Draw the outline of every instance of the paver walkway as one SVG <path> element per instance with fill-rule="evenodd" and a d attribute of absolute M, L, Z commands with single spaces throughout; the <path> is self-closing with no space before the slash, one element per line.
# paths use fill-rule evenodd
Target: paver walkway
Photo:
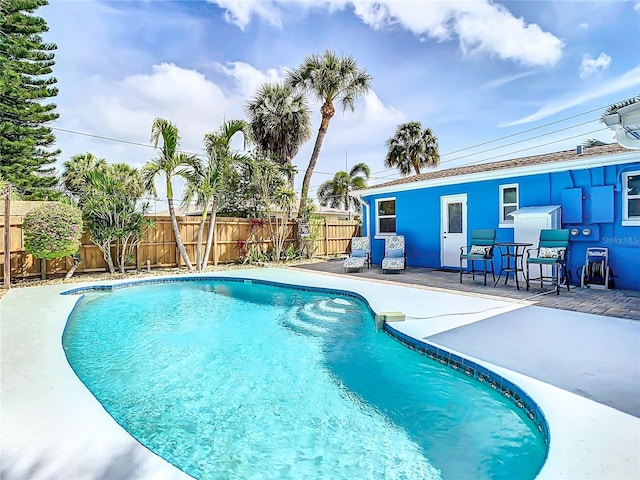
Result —
<path fill-rule="evenodd" d="M 351 276 L 358 278 L 387 280 L 405 284 L 411 284 L 461 293 L 495 296 L 505 299 L 526 300 L 536 305 L 564 310 L 623 318 L 640 321 L 640 291 L 623 290 L 617 289 L 607 290 L 573 287 L 568 293 L 565 287 L 558 296 L 549 287 L 541 288 L 533 284 L 528 292 L 523 285 L 518 291 L 511 277 L 506 285 L 501 281 L 495 288 L 489 277 L 487 286 L 483 286 L 483 277 L 477 275 L 474 281 L 470 275 L 464 275 L 462 285 L 459 281 L 459 273 L 425 268 L 407 268 L 404 273 L 382 274 L 379 266 L 374 266 L 361 272 L 353 271 L 346 273 L 342 267 L 342 260 L 332 260 L 309 264 L 302 264 L 295 268 Z"/>

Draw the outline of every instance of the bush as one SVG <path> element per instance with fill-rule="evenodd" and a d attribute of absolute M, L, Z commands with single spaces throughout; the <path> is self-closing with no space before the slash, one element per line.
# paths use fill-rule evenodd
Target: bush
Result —
<path fill-rule="evenodd" d="M 32 210 L 25 218 L 24 226 L 25 250 L 35 257 L 48 260 L 71 255 L 78 251 L 83 230 L 83 223 L 81 211 L 77 207 L 61 203 L 49 203 Z"/>

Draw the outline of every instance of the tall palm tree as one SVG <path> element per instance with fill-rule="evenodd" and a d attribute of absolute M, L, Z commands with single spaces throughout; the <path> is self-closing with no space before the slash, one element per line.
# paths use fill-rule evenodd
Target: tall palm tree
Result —
<path fill-rule="evenodd" d="M 152 124 L 151 141 L 154 147 L 159 150 L 159 156 L 145 164 L 143 171 L 144 184 L 147 190 L 156 195 L 155 180 L 156 175 L 164 175 L 166 187 L 167 200 L 172 226 L 180 254 L 189 270 L 194 270 L 181 238 L 174 207 L 173 198 L 173 185 L 172 180 L 175 176 L 188 177 L 188 167 L 194 167 L 197 163 L 197 157 L 178 151 L 180 140 L 178 128 L 168 120 L 157 117 Z"/>
<path fill-rule="evenodd" d="M 287 85 L 280 83 L 265 83 L 259 87 L 254 97 L 247 103 L 245 108 L 249 121 L 252 140 L 263 153 L 271 157 L 278 163 L 282 165 L 292 165 L 292 161 L 302 144 L 311 137 L 311 113 L 304 94 Z M 289 180 L 292 188 L 294 179 L 292 174 Z"/>
<path fill-rule="evenodd" d="M 368 179 L 370 175 L 370 167 L 364 163 L 357 163 L 348 173 L 345 171 L 340 171 L 335 174 L 333 178 L 322 183 L 318 189 L 317 194 L 320 205 L 335 208 L 343 208 L 349 211 L 351 206 L 358 212 L 360 205 L 355 198 L 349 198 L 349 192 L 356 189 L 365 188 Z"/>
<path fill-rule="evenodd" d="M 372 77 L 363 69 L 359 68 L 355 60 L 350 56 L 339 56 L 332 51 L 327 50 L 322 55 L 314 54 L 308 56 L 299 67 L 288 72 L 286 82 L 290 86 L 300 88 L 322 102 L 321 110 L 321 122 L 314 146 L 310 161 L 304 176 L 300 201 L 299 213 L 305 211 L 306 204 L 311 178 L 319 157 L 320 150 L 331 119 L 335 113 L 334 101 L 339 102 L 344 110 L 348 108 L 353 112 L 355 99 L 369 91 Z"/>
<path fill-rule="evenodd" d="M 246 147 L 248 138 L 248 124 L 241 120 L 231 120 L 226 122 L 215 132 L 207 133 L 204 138 L 205 149 L 207 153 L 207 162 L 199 162 L 197 166 L 190 171 L 183 197 L 183 205 L 189 205 L 195 197 L 197 207 L 203 208 L 197 236 L 196 257 L 196 268 L 200 271 L 204 270 L 207 266 L 211 248 L 215 226 L 216 218 L 220 202 L 220 196 L 225 187 L 225 176 L 230 173 L 231 164 L 243 161 L 248 157 L 231 150 L 231 140 L 238 133 L 243 133 Z M 210 219 L 204 255 L 202 255 L 202 241 L 205 223 L 210 214 Z"/>
<path fill-rule="evenodd" d="M 420 174 L 420 167 L 435 167 L 440 164 L 440 159 L 437 138 L 430 128 L 423 129 L 421 123 L 416 121 L 411 121 L 398 126 L 394 136 L 386 141 L 387 149 L 387 154 L 384 163 L 385 167 L 390 168 L 397 167 L 400 173 L 404 176 L 411 174 L 412 169 L 416 174 Z"/>

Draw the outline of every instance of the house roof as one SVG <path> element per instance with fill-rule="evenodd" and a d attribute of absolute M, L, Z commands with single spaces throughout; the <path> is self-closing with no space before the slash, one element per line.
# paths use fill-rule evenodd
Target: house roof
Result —
<path fill-rule="evenodd" d="M 470 165 L 440 170 L 431 171 L 412 176 L 399 179 L 358 190 L 354 193 L 360 194 L 374 190 L 397 186 L 408 186 L 413 183 L 439 179 L 492 172 L 496 172 L 548 164 L 557 164 L 562 162 L 581 161 L 590 158 L 628 153 L 633 152 L 621 146 L 617 143 L 602 146 L 585 148 L 580 155 L 575 149 L 533 156 L 524 157 L 495 162 Z"/>

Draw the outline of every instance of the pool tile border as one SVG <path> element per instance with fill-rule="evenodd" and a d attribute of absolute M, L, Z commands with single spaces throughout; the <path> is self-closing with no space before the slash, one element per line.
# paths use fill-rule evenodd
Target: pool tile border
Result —
<path fill-rule="evenodd" d="M 525 392 L 512 382 L 471 360 L 426 342 L 407 335 L 392 327 L 389 323 L 384 322 L 384 330 L 390 337 L 422 355 L 443 365 L 447 365 L 454 370 L 463 373 L 467 376 L 475 379 L 486 387 L 498 392 L 511 401 L 515 406 L 524 411 L 525 417 L 532 422 L 544 439 L 545 445 L 545 460 L 548 455 L 550 442 L 550 433 L 548 423 L 544 414 L 535 401 Z M 296 290 L 334 294 L 354 298 L 364 302 L 372 315 L 376 315 L 365 297 L 357 293 L 344 290 L 321 287 L 310 287 L 266 280 L 237 277 L 196 275 L 192 276 L 160 278 L 137 280 L 105 285 L 93 285 L 80 287 L 64 291 L 60 295 L 81 295 L 68 317 L 70 319 L 86 293 L 97 291 L 113 291 L 129 287 L 181 282 L 218 281 L 255 284 L 282 287 Z"/>
<path fill-rule="evenodd" d="M 409 336 L 397 330 L 385 322 L 384 329 L 387 334 L 407 347 L 443 365 L 447 365 L 454 370 L 463 373 L 467 376 L 475 379 L 486 387 L 498 392 L 513 403 L 517 407 L 524 411 L 525 415 L 535 426 L 542 435 L 548 452 L 550 441 L 550 433 L 547 420 L 541 409 L 529 395 L 512 382 L 475 362 L 436 346 Z"/>

